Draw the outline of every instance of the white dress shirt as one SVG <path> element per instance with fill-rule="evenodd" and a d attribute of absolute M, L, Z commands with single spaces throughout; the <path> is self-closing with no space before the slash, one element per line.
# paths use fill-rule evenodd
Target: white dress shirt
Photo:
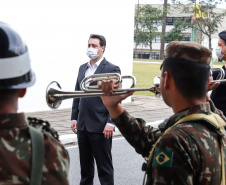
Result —
<path fill-rule="evenodd" d="M 96 62 L 93 66 L 92 68 L 90 62 L 87 63 L 87 68 L 85 72 L 85 77 L 92 75 L 93 75 L 100 64 L 101 62 L 104 58 L 103 56 L 101 59 Z"/>

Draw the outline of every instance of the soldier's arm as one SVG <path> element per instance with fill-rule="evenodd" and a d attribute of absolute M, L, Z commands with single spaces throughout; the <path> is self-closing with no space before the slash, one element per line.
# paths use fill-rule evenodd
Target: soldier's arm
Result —
<path fill-rule="evenodd" d="M 114 84 L 117 82 L 114 80 L 104 80 L 98 83 L 99 88 L 102 90 L 105 96 L 101 97 L 103 101 L 104 104 L 108 110 L 111 116 L 113 123 L 118 127 L 122 134 L 127 140 L 136 150 L 139 153 L 144 157 L 147 157 L 152 146 L 156 141 L 156 136 L 155 138 L 156 133 L 153 129 L 152 127 L 147 127 L 145 126 L 145 122 L 141 119 L 136 119 L 129 115 L 120 104 L 120 102 L 129 96 L 134 92 L 130 92 L 126 94 L 114 96 L 111 96 L 114 90 Z"/>
<path fill-rule="evenodd" d="M 139 118 L 135 118 L 130 115 L 125 109 L 119 116 L 113 119 L 112 117 L 112 120 L 118 128 L 127 141 L 135 148 L 136 152 L 140 154 L 144 157 L 148 157 L 150 151 L 153 145 L 156 141 L 160 135 L 160 131 L 155 129 L 154 128 L 150 126 L 146 126 L 146 124 L 144 120 Z"/>

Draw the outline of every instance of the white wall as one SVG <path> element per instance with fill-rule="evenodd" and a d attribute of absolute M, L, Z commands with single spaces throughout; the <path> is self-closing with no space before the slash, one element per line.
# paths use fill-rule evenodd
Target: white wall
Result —
<path fill-rule="evenodd" d="M 45 93 L 47 85 L 52 81 L 58 81 L 64 90 L 74 90 L 74 86 L 76 81 L 79 66 L 88 61 L 86 53 L 88 38 L 91 33 L 95 33 L 105 35 L 107 42 L 105 56 L 107 60 L 119 66 L 123 74 L 132 75 L 133 37 L 134 11 L 134 1 L 128 0 L 79 0 L 1 0 L 0 13 L 0 21 L 8 23 L 18 30 L 28 45 L 32 62 L 31 64 L 36 74 L 37 78 L 36 84 L 29 89 L 25 97 L 19 101 L 19 111 L 30 112 L 44 110 L 49 110 L 45 100 Z M 62 103 L 61 108 L 70 108 L 73 100 L 67 100 Z"/>

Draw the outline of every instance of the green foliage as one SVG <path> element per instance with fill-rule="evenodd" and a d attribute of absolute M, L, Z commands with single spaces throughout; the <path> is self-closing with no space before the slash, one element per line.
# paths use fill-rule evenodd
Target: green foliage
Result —
<path fill-rule="evenodd" d="M 221 27 L 221 24 L 225 15 L 226 15 L 226 11 L 225 11 L 221 13 L 214 11 L 214 9 L 216 5 L 213 0 L 208 0 L 210 1 L 202 1 L 200 2 L 200 6 L 195 6 L 193 9 L 193 13 L 195 17 L 195 18 L 193 21 L 193 27 L 195 27 L 201 31 L 203 33 L 209 37 L 212 34 L 218 31 L 219 24 Z"/>
<path fill-rule="evenodd" d="M 164 38 L 165 40 L 174 41 L 179 41 L 183 40 L 183 37 L 182 32 L 189 28 L 191 25 L 185 20 L 186 21 L 181 21 L 181 20 L 179 17 L 174 23 L 174 27 L 166 34 Z"/>
<path fill-rule="evenodd" d="M 190 26 L 195 29 L 196 29 L 209 38 L 209 47 L 211 50 L 211 34 L 212 34 L 218 31 L 219 25 L 220 27 L 223 20 L 226 15 L 226 11 L 216 11 L 215 7 L 219 2 L 219 0 L 199 0 L 201 1 L 195 0 L 174 0 L 174 3 L 178 4 L 180 7 L 183 13 L 189 13 L 187 14 L 193 15 L 193 20 Z"/>
<path fill-rule="evenodd" d="M 134 31 L 136 39 L 136 45 L 143 44 L 150 47 L 150 50 L 152 50 L 152 40 L 158 35 L 159 35 L 157 27 L 161 24 L 160 22 L 162 15 L 162 11 L 147 4 L 147 5 L 137 7 L 135 13 L 135 29 Z"/>

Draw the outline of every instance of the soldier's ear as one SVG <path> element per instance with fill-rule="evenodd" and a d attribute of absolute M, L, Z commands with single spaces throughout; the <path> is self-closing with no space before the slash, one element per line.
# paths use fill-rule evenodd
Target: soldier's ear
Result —
<path fill-rule="evenodd" d="M 26 88 L 24 89 L 19 89 L 18 92 L 18 97 L 22 98 L 23 97 L 25 96 L 26 92 Z"/>
<path fill-rule="evenodd" d="M 171 77 L 169 72 L 165 71 L 164 74 L 164 89 L 167 90 L 168 90 L 170 86 L 170 82 L 171 78 L 170 80 Z"/>

